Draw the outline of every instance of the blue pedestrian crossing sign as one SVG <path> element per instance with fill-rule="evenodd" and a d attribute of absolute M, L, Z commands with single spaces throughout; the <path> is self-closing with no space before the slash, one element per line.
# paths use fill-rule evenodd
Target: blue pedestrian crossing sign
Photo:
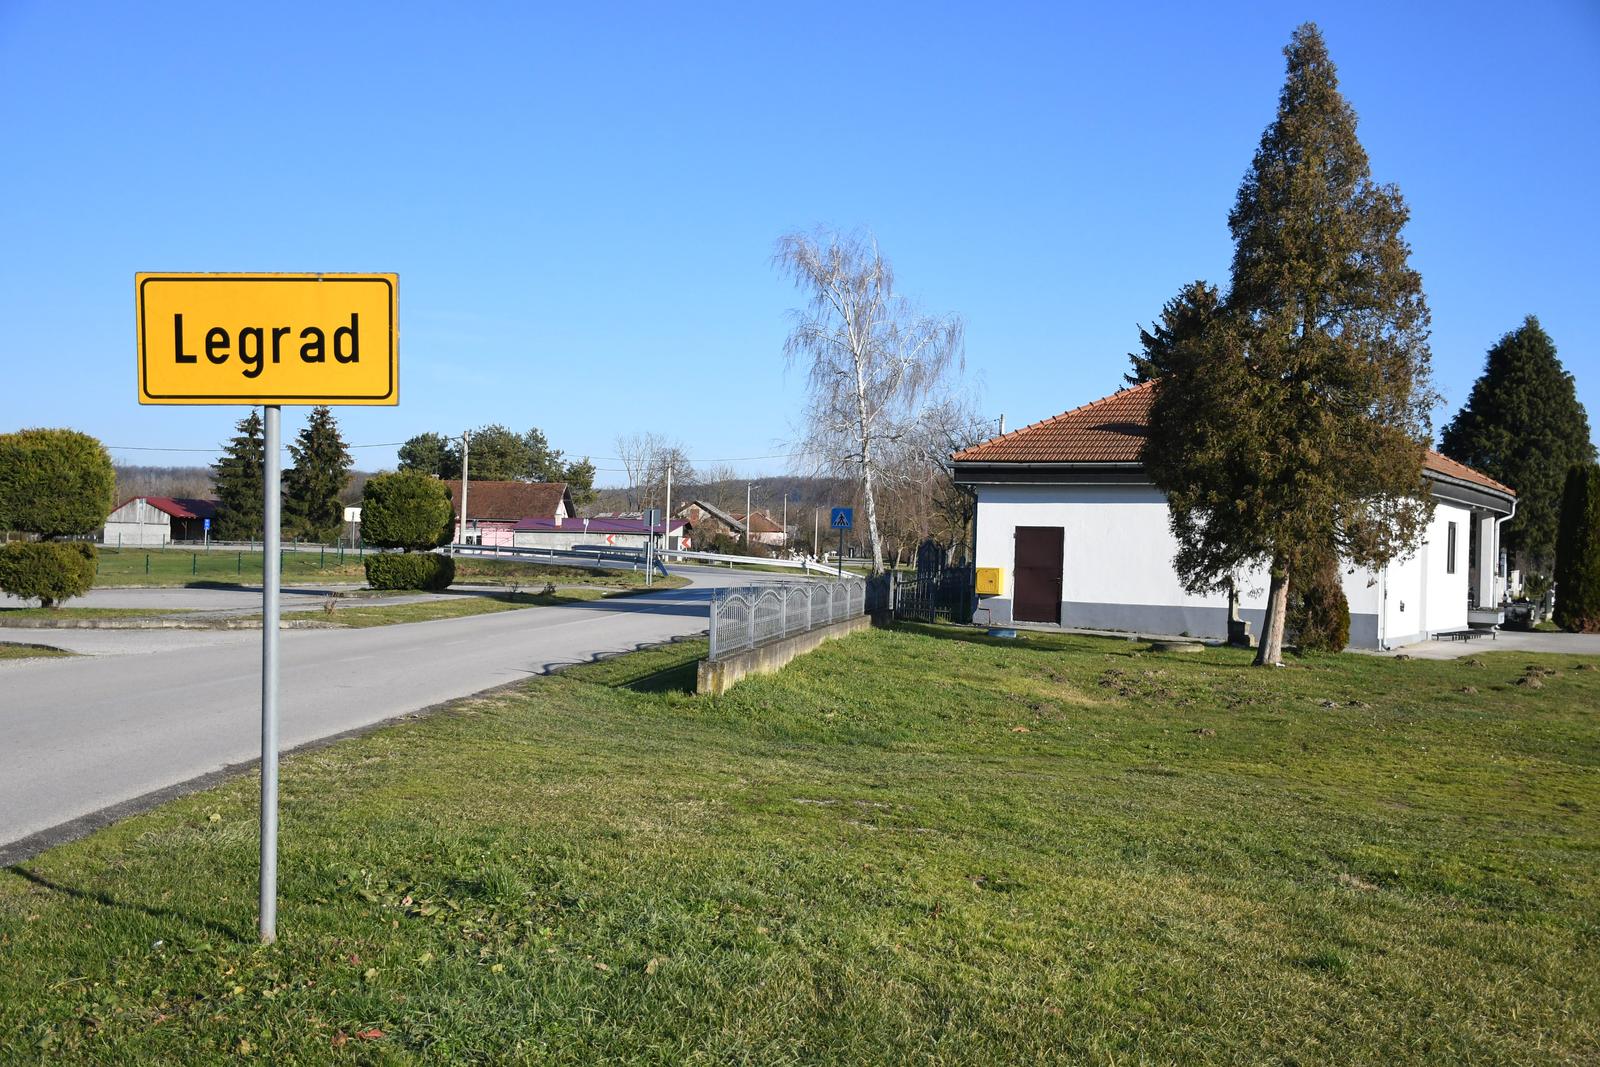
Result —
<path fill-rule="evenodd" d="M 208 531 L 211 527 L 211 519 L 206 517 L 203 521 L 203 530 Z"/>
<path fill-rule="evenodd" d="M 853 509 L 848 507 L 831 508 L 830 529 L 847 530 L 853 528 Z"/>

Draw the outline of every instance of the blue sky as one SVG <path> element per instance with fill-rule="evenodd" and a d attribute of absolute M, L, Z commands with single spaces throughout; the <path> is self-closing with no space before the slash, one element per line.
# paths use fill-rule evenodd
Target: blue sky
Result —
<path fill-rule="evenodd" d="M 1188 279 L 1225 281 L 1231 248 L 1224 219 L 1283 80 L 1282 46 L 1301 19 L 1321 24 L 1379 180 L 1398 183 L 1414 213 L 1408 234 L 1431 303 L 1440 426 L 1464 399 L 1488 346 L 1530 312 L 1539 315 L 1600 423 L 1600 6 L 1588 0 L 1518 5 L 1361 3 L 1112 5 L 888 4 L 725 5 L 69 4 L 0 2 L 0 234 L 0 428 L 66 424 L 100 436 L 123 462 L 209 462 L 209 453 L 121 450 L 211 448 L 229 434 L 237 409 L 139 407 L 135 401 L 133 275 L 137 270 L 394 271 L 400 274 L 402 401 L 398 409 L 342 409 L 346 439 L 366 446 L 490 422 L 542 427 L 556 447 L 612 468 L 616 434 L 648 429 L 684 440 L 694 458 L 754 472 L 785 470 L 787 453 L 805 377 L 784 367 L 781 349 L 797 294 L 769 265 L 778 235 L 819 224 L 873 229 L 909 295 L 966 319 L 968 374 L 985 410 L 1018 426 L 1113 391 L 1142 324 Z M 392 446 L 357 450 L 362 468 L 393 465 Z"/>

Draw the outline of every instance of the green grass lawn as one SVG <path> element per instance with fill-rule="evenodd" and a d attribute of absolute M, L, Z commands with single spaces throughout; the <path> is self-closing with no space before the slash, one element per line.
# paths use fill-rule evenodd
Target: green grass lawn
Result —
<path fill-rule="evenodd" d="M 49 658 L 75 655 L 70 651 L 45 645 L 24 643 L 0 642 L 0 660 L 9 660 L 33 658 Z"/>
<path fill-rule="evenodd" d="M 210 551 L 179 549 L 101 549 L 98 556 L 96 584 L 100 586 L 182 586 L 198 584 L 260 584 L 262 577 L 263 553 L 220 549 Z M 458 583 L 520 585 L 573 582 L 609 588 L 628 589 L 644 587 L 644 572 L 569 565 L 548 565 L 458 557 L 456 574 Z M 284 584 L 361 583 L 365 582 L 364 558 L 353 549 L 331 549 L 306 552 L 284 551 L 282 558 L 282 580 Z"/>
<path fill-rule="evenodd" d="M 600 600 L 606 593 L 596 589 L 569 589 L 550 594 L 537 593 L 463 594 L 444 599 L 405 604 L 367 604 L 360 601 L 338 601 L 332 615 L 322 610 L 285 612 L 284 619 L 324 619 L 328 622 L 356 628 L 464 617 L 523 608 Z"/>
<path fill-rule="evenodd" d="M 48 608 L 32 607 L 26 608 L 0 607 L 0 627 L 12 619 L 111 619 L 182 615 L 194 609 L 160 608 L 135 609 L 131 608 L 69 607 Z"/>
<path fill-rule="evenodd" d="M 1570 657 L 1485 653 L 1458 663 L 1351 656 L 1304 659 L 1278 671 L 1249 669 L 1245 651 L 1142 655 L 1131 641 L 1030 634 L 1010 643 L 931 627 L 855 634 L 713 700 L 687 694 L 697 642 L 570 670 L 283 762 L 280 943 L 255 945 L 256 782 L 247 778 L 188 797 L 0 873 L 0 1046 L 8 1059 L 99 1063 L 220 1062 L 235 1054 L 277 1062 L 1203 1063 L 1594 1063 L 1600 1053 L 1600 673 Z"/>

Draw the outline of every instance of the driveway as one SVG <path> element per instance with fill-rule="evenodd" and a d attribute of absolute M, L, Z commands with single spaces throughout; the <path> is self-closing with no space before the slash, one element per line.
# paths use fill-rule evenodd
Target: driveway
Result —
<path fill-rule="evenodd" d="M 1600 634 L 1583 634 L 1501 631 L 1492 638 L 1485 637 L 1467 641 L 1427 641 L 1373 654 L 1384 656 L 1405 655 L 1415 659 L 1449 660 L 1486 652 L 1506 652 L 1551 653 L 1600 656 Z"/>
<path fill-rule="evenodd" d="M 0 628 L 0 640 L 50 643 L 88 653 L 86 657 L 0 661 L 0 863 L 12 862 L 159 800 L 176 788 L 260 757 L 260 631 L 48 631 Z M 684 568 L 694 586 L 647 595 L 367 629 L 286 631 L 281 634 L 280 737 L 285 750 L 545 672 L 553 667 L 701 632 L 708 626 L 707 603 L 711 586 L 771 582 L 764 576 Z"/>

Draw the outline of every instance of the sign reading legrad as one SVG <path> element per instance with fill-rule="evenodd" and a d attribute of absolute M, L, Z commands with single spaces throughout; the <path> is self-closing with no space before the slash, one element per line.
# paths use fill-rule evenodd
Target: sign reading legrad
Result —
<path fill-rule="evenodd" d="M 398 405 L 397 274 L 316 274 L 138 273 L 136 279 L 139 402 L 143 404 L 346 405 Z"/>

